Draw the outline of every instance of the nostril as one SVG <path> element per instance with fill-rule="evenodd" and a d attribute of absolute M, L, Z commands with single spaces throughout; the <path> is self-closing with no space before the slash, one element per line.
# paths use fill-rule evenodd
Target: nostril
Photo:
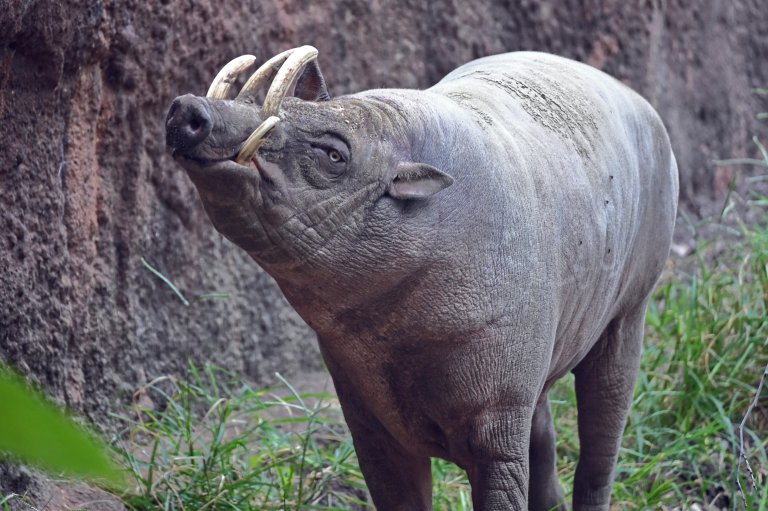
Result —
<path fill-rule="evenodd" d="M 187 138 L 187 143 L 192 144 L 196 144 L 205 139 L 210 132 L 211 122 L 207 112 L 194 110 L 188 112 L 188 115 L 182 128 Z"/>

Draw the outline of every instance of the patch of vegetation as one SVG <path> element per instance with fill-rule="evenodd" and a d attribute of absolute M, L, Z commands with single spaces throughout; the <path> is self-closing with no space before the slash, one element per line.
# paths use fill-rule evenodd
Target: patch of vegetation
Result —
<path fill-rule="evenodd" d="M 305 510 L 352 509 L 364 505 L 365 486 L 333 396 L 321 394 L 299 395 L 287 381 L 281 389 L 256 390 L 248 386 L 235 383 L 236 379 L 221 369 L 206 366 L 201 372 L 192 366 L 189 382 L 166 378 L 157 379 L 138 391 L 131 415 L 118 417 L 127 426 L 115 443 L 135 482 L 133 490 L 122 497 L 128 508 L 136 510 L 175 509 L 184 510 L 224 509 L 239 510 Z"/>

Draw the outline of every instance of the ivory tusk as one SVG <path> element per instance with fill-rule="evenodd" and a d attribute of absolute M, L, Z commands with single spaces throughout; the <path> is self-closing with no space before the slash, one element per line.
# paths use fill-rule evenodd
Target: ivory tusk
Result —
<path fill-rule="evenodd" d="M 253 156 L 263 142 L 263 137 L 281 121 L 277 116 L 270 116 L 257 127 L 244 143 L 236 159 L 237 163 L 244 165 L 251 160 Z"/>
<path fill-rule="evenodd" d="M 293 53 L 294 49 L 289 49 L 273 57 L 266 62 L 254 72 L 245 84 L 239 93 L 236 99 L 240 99 L 249 95 L 254 95 L 262 85 L 273 78 L 287 58 Z"/>
<path fill-rule="evenodd" d="M 306 64 L 317 57 L 318 53 L 317 49 L 311 46 L 303 46 L 293 50 L 281 67 L 270 87 L 262 107 L 262 114 L 266 117 L 277 115 L 282 101 L 297 79 L 301 71 Z"/>
<path fill-rule="evenodd" d="M 242 55 L 232 60 L 223 67 L 215 77 L 208 90 L 206 97 L 217 99 L 227 99 L 237 77 L 245 70 L 253 66 L 256 61 L 256 57 L 252 55 Z"/>

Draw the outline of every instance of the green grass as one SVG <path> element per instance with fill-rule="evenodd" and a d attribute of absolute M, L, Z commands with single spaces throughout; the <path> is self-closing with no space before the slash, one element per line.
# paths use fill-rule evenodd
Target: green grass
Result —
<path fill-rule="evenodd" d="M 164 509 L 195 510 L 212 509 L 247 510 L 350 509 L 364 504 L 364 485 L 354 454 L 332 396 L 320 394 L 300 395 L 286 382 L 283 389 L 255 390 L 246 385 L 237 385 L 233 377 L 222 370 L 207 366 L 201 372 L 191 367 L 189 382 L 163 378 L 150 383 L 136 394 L 138 403 L 129 415 L 118 417 L 127 425 L 115 445 L 136 482 L 133 490 L 122 497 L 126 505 L 135 510 Z"/>
<path fill-rule="evenodd" d="M 658 507 L 690 499 L 703 503 L 716 502 L 733 509 L 741 498 L 736 486 L 736 476 L 744 483 L 746 472 L 738 473 L 738 427 L 753 397 L 768 359 L 768 230 L 743 230 L 742 242 L 722 253 L 706 246 L 699 250 L 697 271 L 689 275 L 679 274 L 660 289 L 647 314 L 648 341 L 634 406 L 625 436 L 621 476 L 631 479 L 634 472 L 642 469 L 647 474 L 630 485 L 618 483 L 614 496 L 618 502 L 637 503 L 638 486 L 646 491 L 647 500 L 639 508 Z M 748 509 L 768 509 L 768 493 L 765 482 L 768 475 L 768 418 L 763 400 L 762 408 L 751 418 L 746 446 L 749 456 L 760 469 L 758 491 L 746 494 Z"/>
<path fill-rule="evenodd" d="M 694 503 L 732 509 L 768 509 L 768 389 L 745 424 L 745 451 L 758 486 L 753 489 L 744 463 L 739 471 L 739 426 L 753 398 L 768 358 L 768 229 L 754 225 L 726 244 L 700 244 L 695 256 L 670 269 L 655 294 L 647 314 L 646 345 L 633 408 L 625 433 L 613 496 L 615 509 L 689 509 Z M 116 445 L 134 478 L 134 488 L 121 498 L 133 510 L 167 509 L 224 510 L 373 509 L 365 501 L 365 486 L 335 399 L 327 395 L 299 395 L 286 381 L 280 389 L 256 390 L 238 383 L 236 377 L 208 366 L 199 372 L 192 368 L 188 382 L 166 378 L 154 381 L 137 392 L 137 405 L 122 418 L 126 427 Z M 575 403 L 572 376 L 557 383 L 550 396 L 558 434 L 559 474 L 569 494 L 578 454 Z M 465 474 L 447 461 L 433 460 L 434 501 L 437 511 L 471 510 L 471 494 Z M 744 489 L 744 496 L 738 491 L 737 476 Z"/>

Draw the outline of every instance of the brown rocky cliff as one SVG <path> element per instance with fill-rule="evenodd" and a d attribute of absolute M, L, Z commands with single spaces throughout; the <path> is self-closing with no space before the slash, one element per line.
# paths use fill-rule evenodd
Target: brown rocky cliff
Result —
<path fill-rule="evenodd" d="M 289 373 L 320 364 L 312 336 L 283 300 L 275 285 L 246 257 L 215 233 L 203 212 L 192 185 L 165 152 L 163 122 L 171 98 L 186 92 L 202 93 L 220 66 L 234 56 L 253 52 L 261 61 L 284 49 L 306 43 L 319 47 L 321 66 L 335 95 L 375 87 L 427 87 L 458 65 L 480 56 L 511 50 L 542 50 L 572 57 L 602 68 L 640 91 L 658 108 L 669 129 L 679 162 L 684 205 L 694 210 L 721 191 L 732 169 L 714 169 L 711 158 L 748 154 L 759 103 L 749 89 L 768 85 L 768 11 L 761 0 L 714 2 L 708 0 L 627 2 L 566 0 L 506 2 L 347 0 L 338 1 L 271 0 L 260 2 L 129 1 L 0 1 L 0 322 L 0 358 L 18 367 L 71 407 L 97 418 L 146 378 L 182 370 L 188 359 L 214 362 L 264 381 L 277 369 Z M 183 305 L 168 288 L 142 266 L 142 256 L 172 280 L 191 298 L 207 292 L 230 292 L 230 298 Z"/>

